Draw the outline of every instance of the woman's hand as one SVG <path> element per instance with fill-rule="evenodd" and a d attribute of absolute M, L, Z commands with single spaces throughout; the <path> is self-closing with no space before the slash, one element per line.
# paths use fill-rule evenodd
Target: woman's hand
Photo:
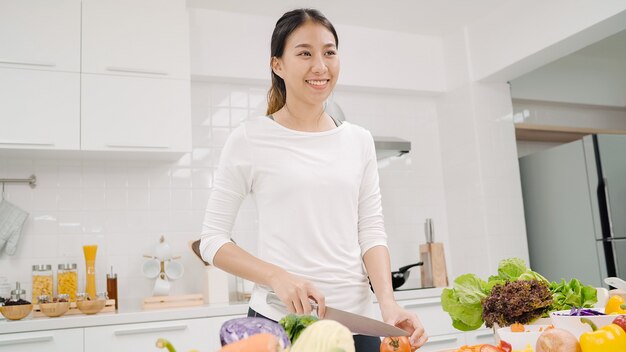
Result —
<path fill-rule="evenodd" d="M 411 334 L 410 339 L 412 350 L 413 351 L 425 344 L 428 339 L 428 337 L 418 317 L 413 313 L 401 307 L 395 302 L 389 302 L 391 303 L 381 304 L 380 306 L 383 319 L 386 323 L 391 324 L 408 332 Z"/>
<path fill-rule="evenodd" d="M 312 299 L 318 304 L 317 314 L 321 319 L 325 313 L 325 297 L 314 286 L 311 282 L 282 270 L 272 275 L 270 286 L 275 293 L 279 298 L 287 307 L 290 312 L 300 314 L 311 314 L 312 310 L 312 306 L 309 300 Z"/>

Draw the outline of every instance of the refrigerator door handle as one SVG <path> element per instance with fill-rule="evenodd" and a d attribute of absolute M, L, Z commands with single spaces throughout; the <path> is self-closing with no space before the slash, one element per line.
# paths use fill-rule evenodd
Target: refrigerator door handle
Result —
<path fill-rule="evenodd" d="M 607 210 L 607 214 L 609 226 L 609 229 L 611 238 L 615 238 L 614 233 L 612 218 L 612 212 L 611 205 L 609 197 L 608 180 L 608 178 L 604 177 L 603 179 L 604 183 L 604 187 L 605 199 Z"/>

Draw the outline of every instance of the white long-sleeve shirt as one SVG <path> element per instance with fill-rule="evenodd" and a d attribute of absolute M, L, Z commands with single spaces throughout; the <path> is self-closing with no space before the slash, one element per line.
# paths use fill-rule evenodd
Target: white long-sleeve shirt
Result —
<path fill-rule="evenodd" d="M 320 132 L 305 132 L 288 129 L 264 115 L 244 122 L 231 133 L 223 149 L 204 220 L 200 249 L 204 260 L 212 264 L 215 255 L 221 246 L 229 242 L 232 228 L 242 201 L 249 195 L 256 203 L 259 230 L 258 255 L 260 259 L 283 268 L 287 271 L 311 281 L 325 297 L 327 305 L 371 317 L 372 297 L 362 257 L 373 246 L 387 245 L 382 212 L 375 148 L 371 134 L 365 129 L 347 122 L 331 130 Z M 249 307 L 276 321 L 288 313 L 265 303 L 269 288 L 255 284 Z"/>

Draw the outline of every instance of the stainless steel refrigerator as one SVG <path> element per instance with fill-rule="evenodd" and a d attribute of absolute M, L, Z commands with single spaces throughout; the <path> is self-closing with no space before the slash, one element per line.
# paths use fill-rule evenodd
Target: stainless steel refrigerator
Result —
<path fill-rule="evenodd" d="M 519 160 L 531 268 L 552 280 L 577 278 L 587 285 L 606 286 L 602 280 L 608 276 L 626 277 L 626 135 L 589 135 L 582 139 L 522 157 Z"/>

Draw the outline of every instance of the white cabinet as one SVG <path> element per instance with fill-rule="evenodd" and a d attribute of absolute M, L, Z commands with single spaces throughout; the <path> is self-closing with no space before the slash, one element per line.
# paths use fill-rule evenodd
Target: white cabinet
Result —
<path fill-rule="evenodd" d="M 80 72 L 80 50 L 81 0 L 0 0 L 0 66 L 7 67 L 52 70 L 57 71 Z"/>
<path fill-rule="evenodd" d="M 485 329 L 480 329 L 475 331 L 467 332 L 465 333 L 466 339 L 466 344 L 470 345 L 483 344 L 489 344 L 496 345 L 495 335 L 492 329 L 488 329 L 484 328 Z"/>
<path fill-rule="evenodd" d="M 458 332 L 453 326 L 449 315 L 441 308 L 440 297 L 434 297 L 432 298 L 418 299 L 412 300 L 400 301 L 398 302 L 402 307 L 415 313 L 420 319 L 428 335 L 432 336 L 450 334 Z"/>
<path fill-rule="evenodd" d="M 0 352 L 30 352 L 35 351 L 58 352 L 83 352 L 83 328 L 71 329 L 52 330 L 37 332 L 28 332 L 3 335 L 0 335 Z"/>
<path fill-rule="evenodd" d="M 465 337 L 464 333 L 457 333 L 455 334 L 442 335 L 434 336 L 430 336 L 426 344 L 422 346 L 419 350 L 420 352 L 443 351 L 441 350 L 455 349 L 461 346 L 466 344 Z"/>
<path fill-rule="evenodd" d="M 81 144 L 83 150 L 100 150 L 177 151 L 184 152 L 190 150 L 191 133 L 190 110 L 190 82 L 185 80 L 160 79 L 90 74 L 83 74 L 81 94 Z"/>
<path fill-rule="evenodd" d="M 188 19 L 185 0 L 83 0 L 81 18 L 81 0 L 0 0 L 0 127 L 0 149 L 41 149 L 187 152 L 191 150 L 191 132 Z"/>
<path fill-rule="evenodd" d="M 189 79 L 189 55 L 188 16 L 184 0 L 83 0 L 82 51 L 82 71 L 88 73 L 96 73 L 146 76 Z"/>
<path fill-rule="evenodd" d="M 0 148 L 39 149 L 79 149 L 80 117 L 79 104 L 80 90 L 80 73 L 75 73 L 4 68 L 0 67 L 0 127 Z"/>
<path fill-rule="evenodd" d="M 231 316 L 209 318 L 167 321 L 148 323 L 117 325 L 85 328 L 85 352 L 107 352 L 111 351 L 122 352 L 128 352 L 156 350 L 155 343 L 160 338 L 164 338 L 171 342 L 178 351 L 186 351 L 194 349 L 204 351 L 214 351 L 220 348 L 219 330 L 223 322 L 232 318 Z"/>

